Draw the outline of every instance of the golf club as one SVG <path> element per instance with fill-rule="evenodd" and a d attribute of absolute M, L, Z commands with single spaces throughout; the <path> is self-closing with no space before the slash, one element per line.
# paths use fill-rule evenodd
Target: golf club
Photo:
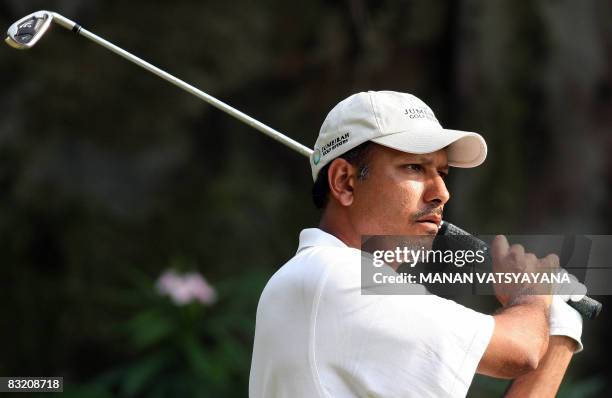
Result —
<path fill-rule="evenodd" d="M 313 151 L 309 148 L 290 138 L 276 130 L 245 114 L 189 84 L 126 51 L 83 28 L 73 21 L 57 13 L 43 10 L 27 15 L 10 26 L 7 32 L 6 43 L 12 47 L 23 50 L 32 48 L 48 30 L 53 21 L 61 26 L 102 46 L 141 67 L 203 100 L 213 106 L 245 123 L 306 157 L 310 157 Z M 579 302 L 569 301 L 569 304 L 581 313 L 583 317 L 591 319 L 597 316 L 601 308 L 601 303 L 586 296 Z M 446 223 L 448 228 L 453 224 Z"/>

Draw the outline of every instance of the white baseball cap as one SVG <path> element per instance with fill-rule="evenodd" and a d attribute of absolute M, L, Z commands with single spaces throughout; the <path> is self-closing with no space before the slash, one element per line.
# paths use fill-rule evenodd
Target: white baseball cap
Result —
<path fill-rule="evenodd" d="M 479 166 L 486 159 L 487 149 L 485 140 L 478 133 L 445 129 L 440 125 L 433 112 L 423 101 L 411 94 L 389 91 L 369 91 L 355 94 L 337 104 L 328 114 L 322 125 L 310 161 L 314 181 L 320 170 L 332 160 L 367 141 L 371 141 L 390 148 L 409 153 L 418 154 L 431 153 L 447 147 L 449 166 L 467 168 Z"/>

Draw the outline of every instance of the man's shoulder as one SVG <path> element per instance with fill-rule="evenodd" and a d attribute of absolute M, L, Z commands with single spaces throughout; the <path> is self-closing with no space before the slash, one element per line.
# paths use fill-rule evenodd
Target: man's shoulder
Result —
<path fill-rule="evenodd" d="M 345 272 L 353 270 L 359 272 L 359 268 L 361 259 L 361 251 L 356 249 L 347 247 L 325 246 L 313 246 L 301 249 L 279 269 L 275 275 L 289 276 L 302 278 L 306 275 L 313 276 L 324 274 L 334 274 L 338 272 Z"/>
<path fill-rule="evenodd" d="M 294 292 L 301 291 L 309 291 L 313 293 L 321 283 L 325 284 L 340 278 L 346 279 L 353 275 L 359 277 L 360 271 L 361 251 L 353 248 L 333 246 L 312 246 L 300 249 L 296 254 L 277 270 L 267 283 L 265 290 L 269 291 L 290 290 Z"/>
<path fill-rule="evenodd" d="M 349 247 L 329 246 L 313 246 L 300 249 L 293 258 L 288 261 L 288 263 L 293 262 L 327 266 L 331 264 L 334 265 L 351 265 L 360 263 L 362 252 L 357 249 Z"/>

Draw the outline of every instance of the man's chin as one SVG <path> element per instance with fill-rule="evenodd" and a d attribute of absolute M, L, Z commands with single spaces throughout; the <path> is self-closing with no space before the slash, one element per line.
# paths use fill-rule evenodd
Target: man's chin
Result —
<path fill-rule="evenodd" d="M 412 231 L 409 235 L 437 235 L 439 228 L 438 224 L 431 222 L 415 222 L 412 226 Z"/>

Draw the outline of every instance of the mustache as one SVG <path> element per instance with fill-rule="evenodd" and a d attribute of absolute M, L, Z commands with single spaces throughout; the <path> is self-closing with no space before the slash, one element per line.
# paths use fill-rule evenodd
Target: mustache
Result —
<path fill-rule="evenodd" d="M 442 216 L 443 212 L 443 207 L 431 207 L 420 211 L 416 213 L 411 216 L 411 222 L 415 222 L 421 218 L 424 217 L 432 215 L 437 215 Z"/>

